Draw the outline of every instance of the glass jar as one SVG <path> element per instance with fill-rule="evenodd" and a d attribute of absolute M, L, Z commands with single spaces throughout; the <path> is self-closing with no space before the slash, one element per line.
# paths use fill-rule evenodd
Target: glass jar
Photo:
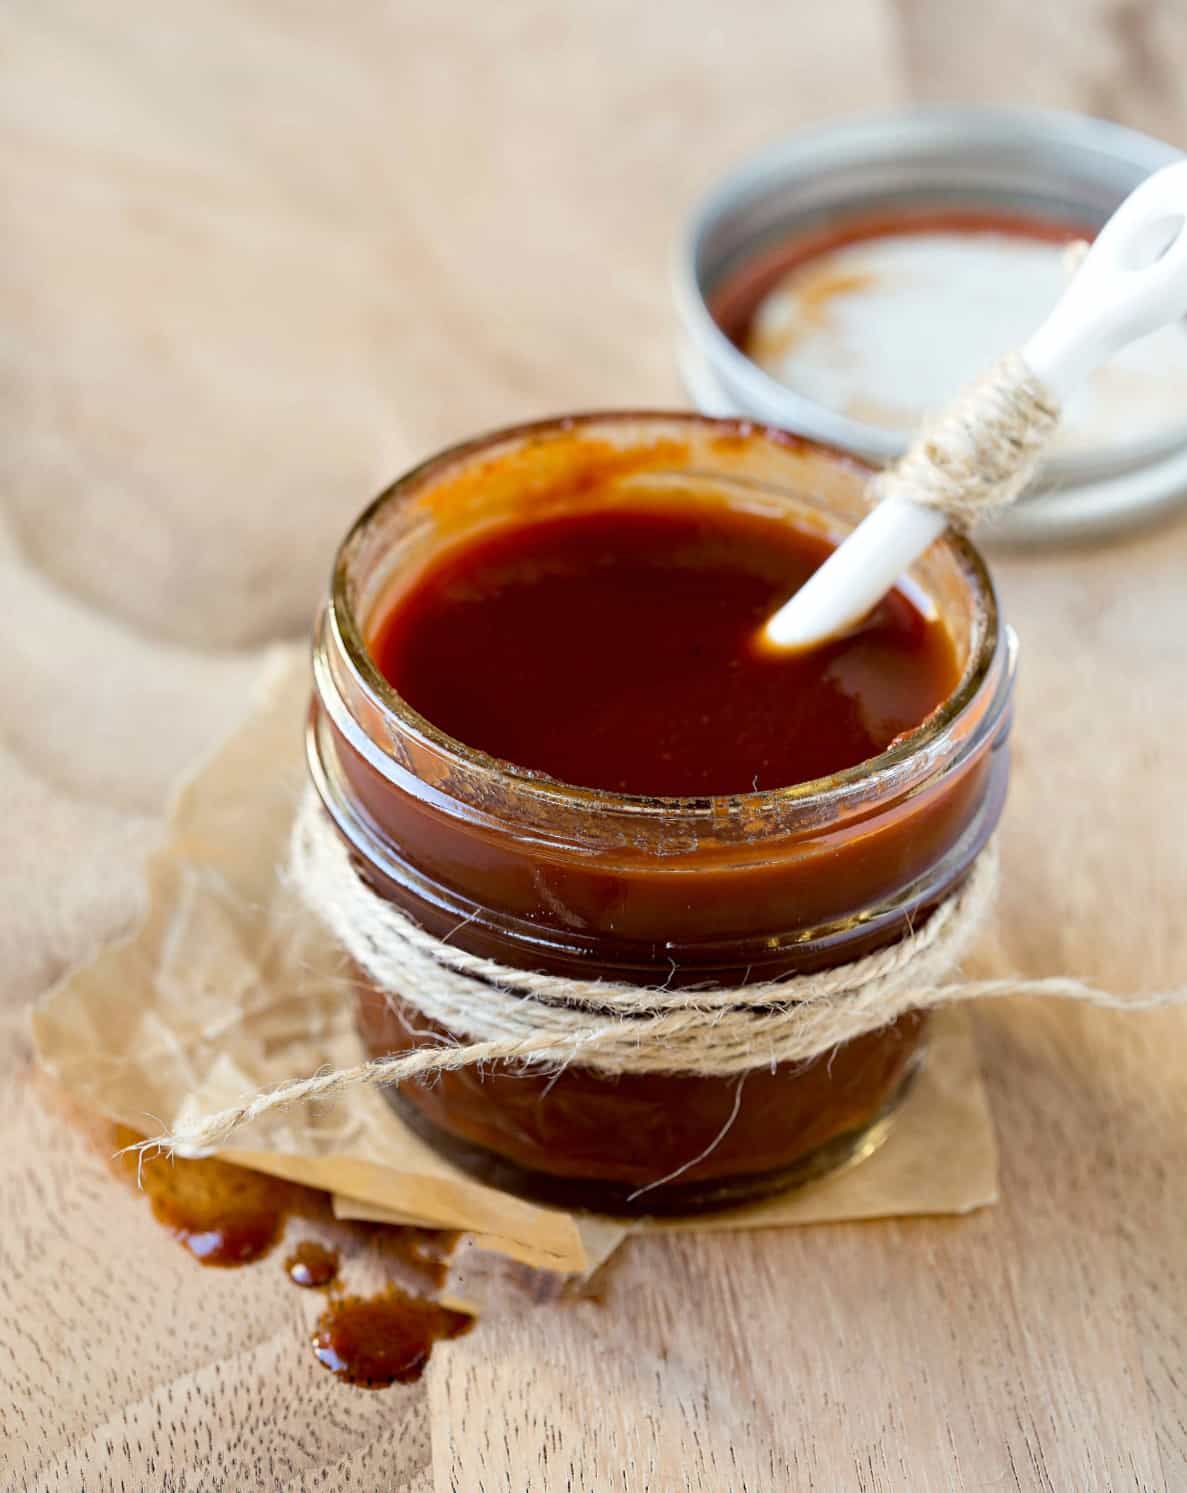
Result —
<path fill-rule="evenodd" d="M 949 629 L 963 673 L 954 692 L 928 719 L 877 757 L 826 779 L 752 794 L 696 799 L 643 798 L 573 786 L 486 756 L 445 735 L 408 706 L 377 671 L 366 644 L 377 624 L 433 557 L 496 524 L 638 499 L 742 507 L 839 538 L 862 516 L 868 470 L 847 456 L 779 432 L 698 415 L 595 414 L 503 431 L 441 453 L 399 480 L 364 512 L 343 542 L 317 629 L 307 755 L 314 785 L 366 882 L 439 937 L 512 966 L 654 986 L 737 985 L 844 963 L 897 940 L 959 886 L 998 821 L 1005 793 L 1014 654 L 983 562 L 970 543 L 952 534 L 929 549 L 907 581 L 919 606 L 936 609 Z M 913 1012 L 816 1060 L 723 1078 L 672 1073 L 609 1075 L 570 1064 L 560 1074 L 488 1065 L 382 1091 L 404 1119 L 449 1159 L 489 1184 L 564 1206 L 651 1213 L 699 1210 L 765 1195 L 867 1153 L 877 1145 L 923 1056 L 927 1017 Z M 356 1021 L 368 1054 L 398 1053 L 447 1033 L 357 972 Z"/>

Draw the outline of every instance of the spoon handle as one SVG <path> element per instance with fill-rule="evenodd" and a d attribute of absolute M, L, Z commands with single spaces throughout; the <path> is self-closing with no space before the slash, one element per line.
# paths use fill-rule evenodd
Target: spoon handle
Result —
<path fill-rule="evenodd" d="M 1125 345 L 1187 314 L 1187 160 L 1159 170 L 1140 184 L 1124 201 L 1100 231 L 1080 267 L 1051 313 L 1023 347 L 1023 359 L 1059 402 Z"/>
<path fill-rule="evenodd" d="M 1105 224 L 1059 302 L 1024 347 L 1021 358 L 1057 403 L 1127 343 L 1187 314 L 1187 160 L 1156 171 L 1135 189 Z M 766 624 L 762 635 L 769 645 L 780 648 L 813 646 L 858 622 L 891 588 L 906 568 L 948 527 L 944 512 L 896 495 L 881 502 L 801 588 Z"/>

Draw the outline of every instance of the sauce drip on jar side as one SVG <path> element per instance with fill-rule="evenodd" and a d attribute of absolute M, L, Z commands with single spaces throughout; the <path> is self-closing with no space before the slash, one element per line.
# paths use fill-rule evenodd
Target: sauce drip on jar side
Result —
<path fill-rule="evenodd" d="M 314 1352 L 321 1363 L 339 1378 L 361 1388 L 381 1388 L 397 1382 L 406 1384 L 420 1376 L 436 1341 L 456 1338 L 469 1330 L 475 1320 L 468 1314 L 430 1300 L 411 1296 L 391 1285 L 383 1293 L 367 1298 L 348 1296 L 332 1301 L 319 1319 L 313 1337 Z"/>
<path fill-rule="evenodd" d="M 579 511 L 508 527 L 448 551 L 428 567 L 380 620 L 369 643 L 378 668 L 411 706 L 451 737 L 494 756 L 581 786 L 646 795 L 685 796 L 738 793 L 792 785 L 839 771 L 874 756 L 933 712 L 959 682 L 955 651 L 944 625 L 928 619 L 901 590 L 893 591 L 860 625 L 841 638 L 803 654 L 768 650 L 758 642 L 762 624 L 830 554 L 829 540 L 776 519 L 703 503 Z"/>

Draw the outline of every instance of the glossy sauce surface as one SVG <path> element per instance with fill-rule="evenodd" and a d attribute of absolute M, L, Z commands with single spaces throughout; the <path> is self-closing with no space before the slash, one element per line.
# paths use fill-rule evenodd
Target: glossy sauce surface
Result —
<path fill-rule="evenodd" d="M 959 673 L 949 635 L 897 590 L 847 636 L 804 654 L 771 651 L 758 642 L 762 624 L 832 552 L 828 540 L 775 519 L 714 505 L 598 509 L 505 528 L 438 557 L 382 619 L 369 644 L 379 669 L 410 705 L 441 730 L 472 748 L 572 784 L 647 796 L 704 796 L 782 787 L 822 777 L 871 758 L 924 720 L 953 690 Z"/>

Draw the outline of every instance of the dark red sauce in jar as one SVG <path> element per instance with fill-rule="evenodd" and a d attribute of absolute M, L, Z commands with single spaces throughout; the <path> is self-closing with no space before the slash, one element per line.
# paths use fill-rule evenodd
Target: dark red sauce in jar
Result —
<path fill-rule="evenodd" d="M 964 541 L 945 540 L 854 635 L 797 660 L 756 646 L 759 624 L 815 567 L 861 510 L 865 470 L 831 452 L 770 432 L 688 416 L 594 416 L 496 436 L 430 462 L 376 502 L 346 541 L 317 643 L 318 683 L 308 742 L 314 782 L 370 885 L 441 936 L 514 966 L 657 985 L 740 984 L 846 961 L 895 939 L 957 886 L 997 820 L 1005 783 L 1011 664 L 984 567 Z M 926 1021 L 914 1013 L 815 1062 L 723 1079 L 677 1074 L 464 1070 L 384 1093 L 436 1147 L 493 1184 L 578 1207 L 655 1212 L 709 1207 L 771 1191 L 872 1147 L 920 1057 Z M 404 1051 L 432 1035 L 432 1024 L 359 974 L 357 1014 L 369 1053 Z"/>
<path fill-rule="evenodd" d="M 391 611 L 378 619 L 369 647 L 383 675 L 411 706 L 451 736 L 483 752 L 569 783 L 633 794 L 677 797 L 736 793 L 787 786 L 826 776 L 877 755 L 896 737 L 917 726 L 954 688 L 960 674 L 948 632 L 896 590 L 847 636 L 805 653 L 773 650 L 761 642 L 761 625 L 828 556 L 830 542 L 772 517 L 674 507 L 597 510 L 511 527 L 456 549 L 437 561 Z"/>

